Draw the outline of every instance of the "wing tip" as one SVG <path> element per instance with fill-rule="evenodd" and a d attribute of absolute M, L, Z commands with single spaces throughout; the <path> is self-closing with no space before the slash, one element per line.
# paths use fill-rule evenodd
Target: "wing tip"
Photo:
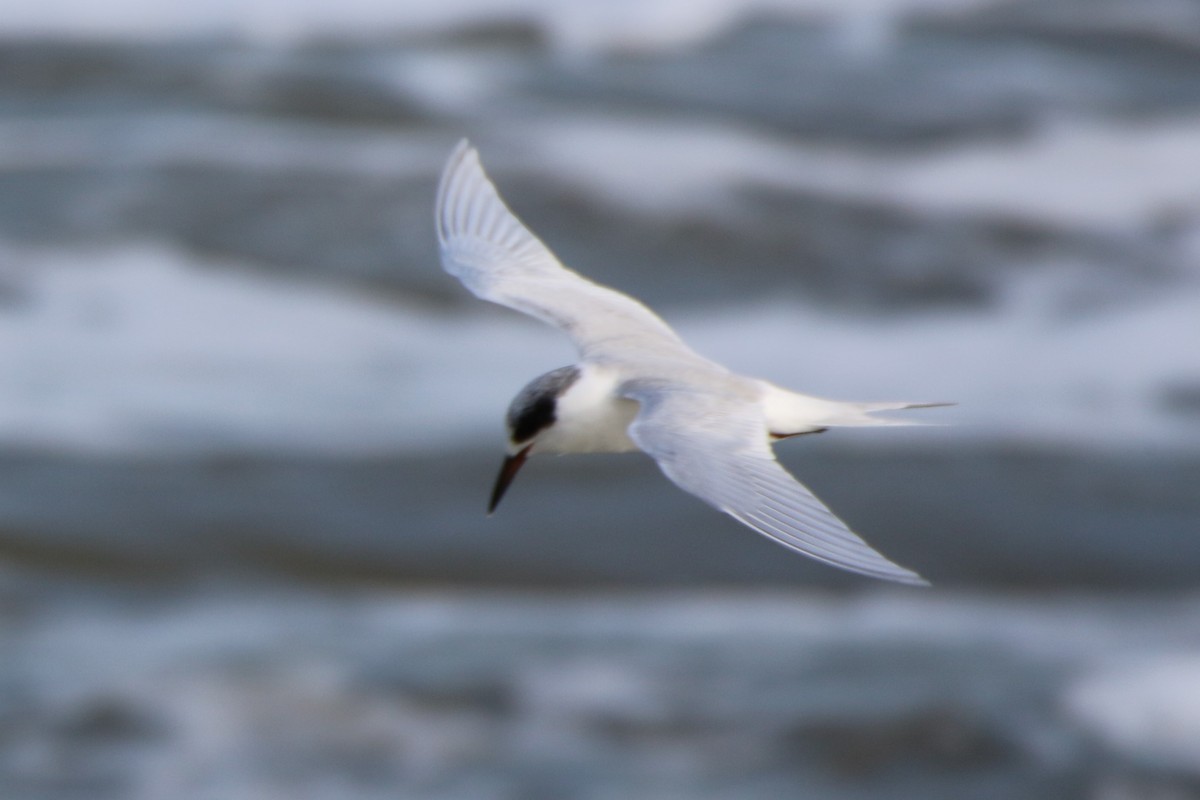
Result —
<path fill-rule="evenodd" d="M 933 584 L 927 579 L 912 570 L 901 568 L 903 572 L 899 574 L 890 574 L 878 576 L 885 579 L 911 586 L 925 588 L 932 588 Z"/>
<path fill-rule="evenodd" d="M 463 137 L 457 143 L 448 157 L 442 170 L 437 189 L 435 204 L 435 221 L 440 244 L 445 243 L 454 233 L 454 210 L 458 202 L 456 198 L 462 191 L 466 172 L 471 162 L 481 171 L 478 152 L 467 137 Z"/>
<path fill-rule="evenodd" d="M 458 141 L 448 157 L 443 172 L 443 176 L 449 173 L 454 169 L 471 154 L 477 155 L 477 151 L 470 141 L 467 137 L 462 137 Z"/>
<path fill-rule="evenodd" d="M 868 577 L 885 580 L 909 586 L 924 588 L 931 588 L 933 583 L 914 571 L 899 565 L 871 549 L 886 562 L 886 566 L 872 567 L 866 567 L 846 563 L 842 563 L 835 559 L 805 552 L 804 554 L 816 560 L 841 569 Z"/>
<path fill-rule="evenodd" d="M 847 528 L 843 531 L 854 538 L 844 543 L 856 543 L 862 548 L 856 553 L 834 551 L 831 542 L 816 543 L 811 541 L 802 543 L 789 536 L 781 535 L 781 531 L 752 514 L 722 507 L 723 511 L 741 523 L 788 549 L 824 564 L 856 574 L 912 586 L 931 587 L 931 583 L 915 571 L 899 565 L 876 550 Z M 839 524 L 844 525 L 835 515 L 834 518 Z"/>
<path fill-rule="evenodd" d="M 841 569 L 868 577 L 885 580 L 909 586 L 924 588 L 931 588 L 932 584 L 929 580 L 912 570 L 901 566 L 881 555 L 879 557 L 885 560 L 887 566 L 873 567 L 865 567 L 842 563 L 830 558 L 804 553 L 813 559 Z"/>

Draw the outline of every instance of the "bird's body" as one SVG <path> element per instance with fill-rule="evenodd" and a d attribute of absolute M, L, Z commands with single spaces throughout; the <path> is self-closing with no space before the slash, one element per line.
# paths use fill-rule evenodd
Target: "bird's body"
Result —
<path fill-rule="evenodd" d="M 839 426 L 894 425 L 902 422 L 874 416 L 873 412 L 915 407 L 906 403 L 848 403 L 809 396 L 737 374 L 691 350 L 666 323 L 640 302 L 570 271 L 509 211 L 482 169 L 476 151 L 464 140 L 449 158 L 439 186 L 436 218 L 443 265 L 477 296 L 522 311 L 563 330 L 574 341 L 582 360 L 536 378 L 517 395 L 508 411 L 509 453 L 492 495 L 492 510 L 529 454 L 646 451 L 672 481 L 759 532 L 792 549 L 848 570 L 900 582 L 925 583 L 917 574 L 891 562 L 867 545 L 777 463 L 770 445 L 774 440 Z"/>

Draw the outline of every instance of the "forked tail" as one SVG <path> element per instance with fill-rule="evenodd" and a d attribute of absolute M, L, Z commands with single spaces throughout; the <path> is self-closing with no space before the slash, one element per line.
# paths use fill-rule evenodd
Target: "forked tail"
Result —
<path fill-rule="evenodd" d="M 764 406 L 769 430 L 778 436 L 787 436 L 841 426 L 886 426 L 931 424 L 917 419 L 875 416 L 879 412 L 951 406 L 955 403 L 936 402 L 931 403 L 885 402 L 848 402 L 831 400 L 793 392 L 763 381 L 765 387 Z"/>

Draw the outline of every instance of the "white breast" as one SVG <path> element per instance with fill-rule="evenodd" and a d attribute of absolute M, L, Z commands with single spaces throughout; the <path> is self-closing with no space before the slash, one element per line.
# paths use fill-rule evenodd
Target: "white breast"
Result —
<path fill-rule="evenodd" d="M 615 373 L 604 368 L 586 364 L 580 366 L 580 376 L 556 402 L 554 423 L 538 437 L 535 453 L 573 453 L 624 452 L 638 449 L 628 435 L 628 428 L 640 408 L 637 402 L 617 394 L 618 381 Z"/>

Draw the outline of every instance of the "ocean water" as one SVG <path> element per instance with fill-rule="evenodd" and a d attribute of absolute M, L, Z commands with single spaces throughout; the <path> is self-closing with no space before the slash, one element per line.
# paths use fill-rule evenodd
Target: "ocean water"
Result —
<path fill-rule="evenodd" d="M 41 602 L 8 603 L 2 624 L 15 653 L 0 666 L 5 687 L 0 779 L 11 797 L 355 797 L 897 797 L 1195 797 L 1200 740 L 1194 692 L 1200 609 L 1195 599 L 1110 599 L 1067 595 L 1015 598 L 873 590 L 856 596 L 790 592 L 567 593 L 422 590 L 211 590 L 182 597 L 104 592 L 103 603 L 77 585 Z"/>
<path fill-rule="evenodd" d="M 181 8 L 129 0 L 101 7 L 67 0 L 5 10 L 0 30 L 0 798 L 715 797 L 1200 797 L 1196 582 L 1200 567 L 1200 8 L 1194 2 L 937 0 L 628 2 L 210 3 Z M 782 461 L 882 551 L 934 580 L 928 593 L 894 591 L 793 556 L 677 491 L 641 456 L 533 460 L 493 518 L 482 511 L 503 447 L 502 411 L 525 381 L 574 357 L 556 332 L 471 297 L 437 264 L 432 197 L 439 166 L 459 137 L 470 136 L 514 209 L 575 269 L 646 300 L 700 351 L 741 371 L 826 397 L 958 403 L 920 413 L 924 426 L 830 433 L 780 444 Z"/>

